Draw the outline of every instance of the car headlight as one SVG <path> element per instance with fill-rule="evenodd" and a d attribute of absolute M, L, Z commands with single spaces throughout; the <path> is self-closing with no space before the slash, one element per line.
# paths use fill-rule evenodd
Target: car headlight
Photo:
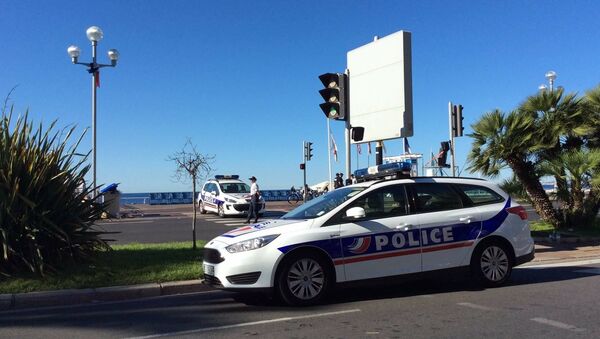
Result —
<path fill-rule="evenodd" d="M 225 201 L 229 203 L 236 203 L 237 201 L 237 200 L 229 198 L 225 198 Z"/>
<path fill-rule="evenodd" d="M 227 246 L 226 249 L 229 253 L 237 253 L 257 249 L 265 246 L 275 239 L 280 235 L 278 233 L 274 235 L 264 236 L 243 241 Z"/>

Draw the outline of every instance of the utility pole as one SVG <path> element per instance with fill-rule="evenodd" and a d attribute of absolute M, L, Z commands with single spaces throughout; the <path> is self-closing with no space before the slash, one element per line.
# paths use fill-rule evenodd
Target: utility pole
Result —
<path fill-rule="evenodd" d="M 454 105 L 450 101 L 448 106 L 449 110 L 449 127 L 451 160 L 451 164 L 452 176 L 456 176 L 455 159 L 455 137 L 459 137 L 463 136 L 464 132 L 463 121 L 463 106 L 459 104 L 460 105 Z"/>
<path fill-rule="evenodd" d="M 454 149 L 455 149 L 454 145 L 455 123 L 455 105 L 454 107 L 451 101 L 450 101 L 448 105 L 449 113 L 449 132 L 450 142 L 451 164 L 451 169 L 452 177 L 456 176 L 455 175 L 455 156 Z"/>

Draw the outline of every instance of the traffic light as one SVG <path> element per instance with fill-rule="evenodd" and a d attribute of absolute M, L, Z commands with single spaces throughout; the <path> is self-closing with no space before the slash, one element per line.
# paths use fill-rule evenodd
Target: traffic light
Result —
<path fill-rule="evenodd" d="M 456 105 L 452 106 L 452 116 L 451 120 L 452 126 L 452 136 L 454 137 L 458 137 L 463 136 L 464 132 L 463 119 L 464 121 L 463 115 L 462 117 L 463 106 L 459 104 L 460 105 Z"/>
<path fill-rule="evenodd" d="M 326 73 L 319 76 L 319 78 L 325 88 L 321 89 L 319 92 L 325 102 L 320 104 L 320 107 L 327 118 L 339 120 L 346 120 L 347 100 L 348 78 L 346 74 L 340 73 Z"/>
<path fill-rule="evenodd" d="M 305 160 L 311 160 L 313 156 L 313 149 L 312 147 L 313 143 L 311 142 L 305 142 L 304 145 L 304 150 Z"/>
<path fill-rule="evenodd" d="M 463 121 L 464 119 L 462 114 L 463 110 L 463 106 L 459 104 L 457 107 L 456 124 L 456 136 L 463 136 L 464 132 Z"/>
<path fill-rule="evenodd" d="M 300 163 L 300 170 L 304 170 L 305 168 L 305 164 L 304 163 Z"/>

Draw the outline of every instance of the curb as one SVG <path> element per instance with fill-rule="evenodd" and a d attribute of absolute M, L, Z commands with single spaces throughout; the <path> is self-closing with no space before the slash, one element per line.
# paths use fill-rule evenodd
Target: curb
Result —
<path fill-rule="evenodd" d="M 74 289 L 54 291 L 10 294 L 0 294 L 0 311 L 44 307 L 73 305 L 136 299 L 169 295 L 199 292 L 213 290 L 213 288 L 203 283 L 203 280 L 189 280 L 184 281 L 121 286 L 81 289 Z"/>
<path fill-rule="evenodd" d="M 557 240 L 553 240 L 547 237 L 533 237 L 534 243 L 539 244 L 559 244 L 564 243 L 562 244 L 581 243 L 593 243 L 597 242 L 600 243 L 600 237 L 562 237 Z"/>

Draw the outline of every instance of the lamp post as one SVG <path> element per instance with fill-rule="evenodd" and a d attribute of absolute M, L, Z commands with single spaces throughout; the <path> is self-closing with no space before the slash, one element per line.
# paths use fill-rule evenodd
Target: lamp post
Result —
<path fill-rule="evenodd" d="M 554 84 L 554 82 L 557 76 L 556 72 L 555 72 L 551 70 L 547 72 L 546 72 L 545 76 L 548 81 L 549 81 L 550 87 L 550 91 L 553 92 Z"/>
<path fill-rule="evenodd" d="M 105 67 L 115 67 L 120 53 L 115 49 L 110 49 L 108 52 L 108 56 L 111 61 L 111 64 L 101 64 L 97 63 L 96 52 L 98 43 L 103 37 L 103 32 L 98 26 L 92 26 L 87 29 L 86 34 L 92 45 L 92 62 L 88 63 L 78 61 L 81 51 L 79 47 L 72 45 L 68 47 L 67 51 L 72 60 L 73 64 L 79 64 L 87 67 L 87 71 L 92 75 L 92 146 L 93 159 L 92 161 L 93 181 L 93 198 L 95 199 L 97 195 L 96 188 L 97 188 L 96 175 L 96 157 L 97 153 L 96 138 L 96 99 L 97 97 L 96 90 L 99 85 L 99 69 Z"/>
<path fill-rule="evenodd" d="M 551 70 L 545 73 L 545 78 L 548 80 L 549 84 L 550 92 L 553 92 L 554 87 L 554 83 L 557 77 L 557 73 L 554 71 Z M 538 88 L 541 92 L 546 91 L 548 88 L 549 87 L 545 84 L 541 84 Z"/>

